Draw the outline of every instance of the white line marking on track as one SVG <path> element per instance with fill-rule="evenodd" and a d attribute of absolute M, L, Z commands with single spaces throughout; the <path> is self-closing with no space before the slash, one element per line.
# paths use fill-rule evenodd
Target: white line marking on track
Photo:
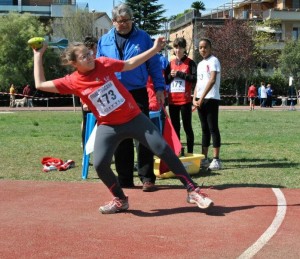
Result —
<path fill-rule="evenodd" d="M 287 207 L 286 206 L 286 200 L 284 195 L 279 188 L 271 188 L 274 193 L 277 199 L 277 212 L 273 221 L 266 231 L 264 232 L 256 242 L 240 255 L 238 258 L 241 259 L 251 258 L 263 248 L 268 242 L 276 233 L 283 221 L 285 217 Z"/>

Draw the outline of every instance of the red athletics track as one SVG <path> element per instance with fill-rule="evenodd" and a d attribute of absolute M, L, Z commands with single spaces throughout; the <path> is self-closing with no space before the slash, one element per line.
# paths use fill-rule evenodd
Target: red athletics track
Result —
<path fill-rule="evenodd" d="M 237 258 L 253 245 L 268 229 L 276 217 L 278 208 L 286 210 L 282 223 L 270 238 L 254 256 L 254 258 L 300 258 L 300 226 L 299 222 L 300 208 L 300 190 L 294 189 L 283 189 L 278 191 L 283 193 L 288 206 L 283 205 L 277 206 L 277 198 L 271 188 L 247 188 L 209 189 L 205 190 L 215 202 L 215 206 L 207 212 L 203 212 L 198 208 L 185 202 L 186 196 L 186 191 L 180 187 L 160 186 L 159 191 L 151 193 L 143 193 L 140 188 L 125 190 L 129 196 L 130 208 L 128 212 L 111 215 L 103 215 L 98 213 L 98 207 L 112 198 L 103 183 L 72 182 L 7 181 L 0 180 L 0 258 L 136 258 Z M 241 258 L 252 258 L 248 255 Z"/>

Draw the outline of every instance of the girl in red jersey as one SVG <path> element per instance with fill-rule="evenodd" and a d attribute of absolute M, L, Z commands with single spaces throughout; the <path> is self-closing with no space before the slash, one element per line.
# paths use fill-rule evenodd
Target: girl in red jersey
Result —
<path fill-rule="evenodd" d="M 166 84 L 170 84 L 168 96 L 169 108 L 170 117 L 175 130 L 179 139 L 180 139 L 180 114 L 181 116 L 184 130 L 186 134 L 187 148 L 187 153 L 193 153 L 194 141 L 194 133 L 192 127 L 192 88 L 197 79 L 197 66 L 195 62 L 186 56 L 186 40 L 183 38 L 176 38 L 173 43 L 174 51 L 176 58 L 171 61 L 165 72 Z"/>
<path fill-rule="evenodd" d="M 104 57 L 94 59 L 90 50 L 83 44 L 72 45 L 67 48 L 62 57 L 63 64 L 70 65 L 77 70 L 73 73 L 62 78 L 48 81 L 45 80 L 42 58 L 47 47 L 45 44 L 40 50 L 34 50 L 34 74 L 36 89 L 44 91 L 65 94 L 74 94 L 81 98 L 89 107 L 96 118 L 98 123 L 94 147 L 94 167 L 99 177 L 107 187 L 115 198 L 109 203 L 99 208 L 100 212 L 104 214 L 109 214 L 129 209 L 128 198 L 124 193 L 119 184 L 115 175 L 110 167 L 113 154 L 121 141 L 128 138 L 133 138 L 140 142 L 148 148 L 156 155 L 166 162 L 168 166 L 176 175 L 186 188 L 188 192 L 187 202 L 194 203 L 199 207 L 205 209 L 209 207 L 213 204 L 212 200 L 202 193 L 199 188 L 192 180 L 181 162 L 164 140 L 156 127 L 141 111 L 131 95 L 116 77 L 115 72 L 127 71 L 140 65 L 161 50 L 165 43 L 164 38 L 158 38 L 155 42 L 152 48 L 126 61 L 112 59 Z M 162 103 L 164 99 L 158 99 Z M 158 93 L 157 96 L 164 96 Z"/>

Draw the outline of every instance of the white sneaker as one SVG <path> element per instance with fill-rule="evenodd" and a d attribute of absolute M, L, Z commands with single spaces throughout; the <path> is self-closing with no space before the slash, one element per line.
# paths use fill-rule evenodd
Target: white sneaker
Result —
<path fill-rule="evenodd" d="M 210 165 L 209 159 L 205 158 L 206 159 L 202 159 L 200 165 L 201 168 L 208 168 Z"/>
<path fill-rule="evenodd" d="M 114 197 L 114 199 L 112 201 L 105 205 L 100 207 L 99 210 L 102 214 L 112 214 L 118 212 L 124 211 L 128 209 L 129 208 L 128 197 L 126 196 L 127 197 L 123 200 L 117 197 Z"/>
<path fill-rule="evenodd" d="M 222 164 L 220 159 L 213 159 L 208 168 L 208 169 L 213 170 L 221 170 L 222 168 Z"/>
<path fill-rule="evenodd" d="M 187 200 L 188 203 L 197 204 L 198 207 L 202 209 L 206 209 L 214 205 L 213 201 L 209 198 L 208 197 L 206 194 L 201 191 L 199 187 L 193 191 L 188 193 Z"/>

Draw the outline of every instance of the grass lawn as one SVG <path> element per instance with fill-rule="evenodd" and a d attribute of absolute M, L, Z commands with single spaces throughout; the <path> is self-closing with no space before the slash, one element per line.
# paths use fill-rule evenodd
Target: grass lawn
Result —
<path fill-rule="evenodd" d="M 224 170 L 209 173 L 203 171 L 193 177 L 196 182 L 208 186 L 228 187 L 233 186 L 281 187 L 288 188 L 300 188 L 300 162 L 299 155 L 300 145 L 299 141 L 300 125 L 300 111 L 275 110 L 237 111 L 221 110 L 219 119 L 222 141 L 221 154 Z M 80 126 L 81 122 L 81 111 L 74 112 L 50 111 L 21 111 L 13 113 L 0 113 L 0 155 L 1 159 L 0 168 L 0 179 L 37 180 L 62 181 L 99 181 L 92 166 L 89 170 L 88 180 L 81 180 L 81 163 L 82 155 Z M 50 156 L 60 158 L 64 160 L 71 159 L 75 161 L 76 167 L 63 172 L 55 171 L 47 173 L 42 172 L 41 157 Z M 194 113 L 193 122 L 196 142 L 194 153 L 201 153 L 201 137 L 200 124 L 196 113 Z M 163 184 L 182 185 L 177 179 L 165 179 L 157 180 L 157 184 Z M 136 184 L 140 184 L 139 177 L 135 177 Z M 182 139 L 185 143 L 185 136 L 182 129 Z"/>

